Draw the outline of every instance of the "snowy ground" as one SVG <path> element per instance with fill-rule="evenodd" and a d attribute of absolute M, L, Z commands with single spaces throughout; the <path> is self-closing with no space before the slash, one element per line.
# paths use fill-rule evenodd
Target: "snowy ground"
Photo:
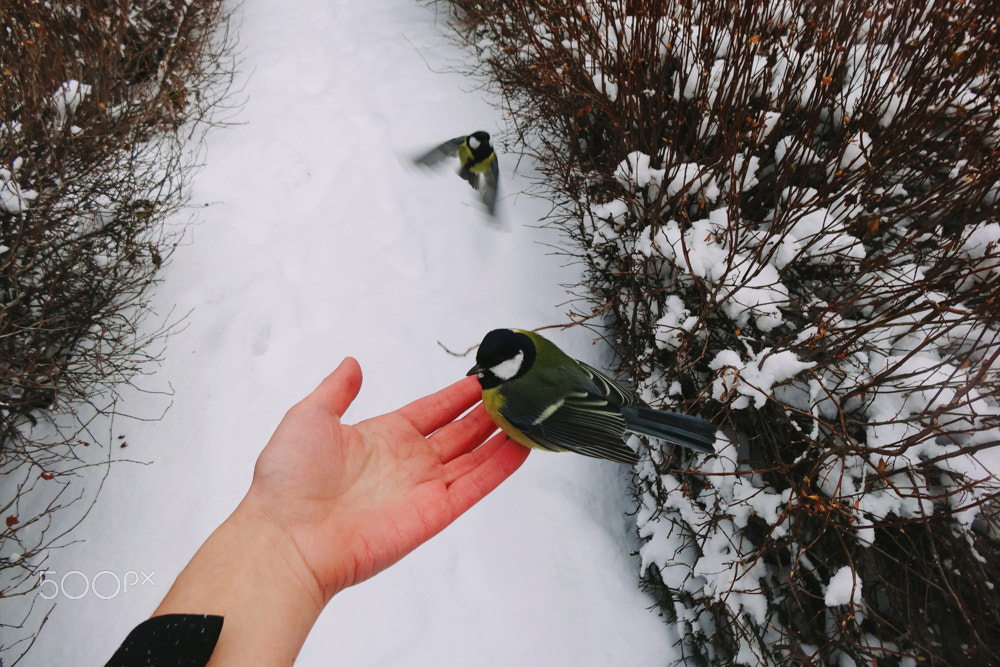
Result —
<path fill-rule="evenodd" d="M 89 578 L 145 572 L 154 581 L 110 596 L 111 586 L 72 600 L 63 595 L 25 665 L 101 664 L 133 626 L 149 614 L 195 550 L 243 496 L 257 455 L 286 409 L 312 389 L 347 354 L 360 359 L 366 383 L 346 419 L 355 421 L 391 410 L 462 377 L 473 359 L 449 356 L 439 344 L 464 352 L 495 326 L 536 327 L 565 321 L 565 283 L 577 282 L 575 271 L 543 246 L 559 239 L 533 226 L 547 209 L 544 203 L 518 194 L 530 165 L 502 155 L 501 208 L 506 231 L 488 225 L 470 188 L 448 172 L 431 175 L 412 170 L 405 158 L 439 141 L 478 129 L 501 132 L 505 119 L 478 84 L 450 71 L 470 56 L 446 42 L 447 26 L 414 0 L 303 1 L 287 5 L 245 0 L 240 14 L 246 103 L 234 119 L 242 124 L 210 135 L 206 169 L 197 177 L 193 203 L 206 206 L 166 271 L 155 301 L 162 314 L 190 312 L 184 329 L 169 339 L 162 366 L 140 382 L 146 390 L 174 395 L 130 394 L 123 411 L 151 418 L 171 404 L 162 421 L 118 423 L 127 440 L 129 457 L 152 465 L 116 464 L 92 513 L 72 537 L 79 540 L 54 554 L 48 562 L 56 577 L 73 570 Z M 536 451 L 511 479 L 447 530 L 394 567 L 333 599 L 306 644 L 299 665 L 664 665 L 673 658 L 671 634 L 639 591 L 626 469 L 611 463 Z M 550 332 L 569 352 L 601 365 L 600 352 L 586 331 Z"/>

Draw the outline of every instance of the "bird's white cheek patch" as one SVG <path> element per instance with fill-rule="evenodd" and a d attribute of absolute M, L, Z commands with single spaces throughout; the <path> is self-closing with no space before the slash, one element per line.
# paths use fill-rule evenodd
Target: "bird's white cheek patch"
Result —
<path fill-rule="evenodd" d="M 475 149 L 479 147 L 479 141 L 474 137 L 469 137 L 468 140 L 468 144 L 470 148 L 474 150 Z"/>
<path fill-rule="evenodd" d="M 515 356 L 494 366 L 490 369 L 494 376 L 503 381 L 509 380 L 517 375 L 521 368 L 524 357 L 524 352 L 518 352 Z"/>

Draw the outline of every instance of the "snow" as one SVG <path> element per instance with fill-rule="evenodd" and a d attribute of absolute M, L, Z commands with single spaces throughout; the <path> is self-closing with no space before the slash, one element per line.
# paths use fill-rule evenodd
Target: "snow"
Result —
<path fill-rule="evenodd" d="M 0 209 L 12 213 L 19 213 L 25 210 L 28 206 L 27 202 L 32 199 L 38 194 L 35 191 L 24 189 L 16 182 L 11 180 L 4 174 L 0 172 Z"/>
<path fill-rule="evenodd" d="M 720 305 L 726 313 L 741 326 L 746 326 L 751 319 L 763 331 L 770 331 L 781 323 L 782 317 L 777 305 L 788 301 L 788 293 L 779 280 L 777 269 L 770 265 L 760 265 L 737 253 L 738 260 L 732 261 L 733 250 L 729 244 L 727 230 L 731 229 L 727 209 L 718 207 L 706 218 L 693 221 L 685 231 L 677 220 L 669 220 L 656 233 L 653 244 L 663 257 L 682 266 L 691 274 L 715 284 L 718 288 Z"/>
<path fill-rule="evenodd" d="M 731 403 L 732 409 L 742 409 L 748 407 L 752 401 L 755 408 L 761 408 L 774 391 L 775 386 L 782 384 L 815 365 L 811 362 L 802 362 L 792 350 L 775 351 L 769 347 L 757 353 L 748 352 L 749 360 L 744 362 L 735 350 L 728 349 L 720 351 L 710 362 L 710 369 L 723 372 L 717 374 L 712 386 L 713 398 L 723 401 L 733 392 L 740 396 Z"/>
<path fill-rule="evenodd" d="M 856 605 L 861 603 L 862 599 L 861 583 L 850 566 L 843 566 L 832 576 L 827 586 L 824 597 L 824 601 L 827 606 L 835 606 L 851 604 Z"/>
<path fill-rule="evenodd" d="M 28 202 L 37 196 L 37 191 L 23 188 L 13 179 L 21 166 L 22 159 L 18 157 L 12 161 L 12 169 L 0 168 L 0 209 L 12 213 L 20 213 L 28 208 Z"/>
<path fill-rule="evenodd" d="M 715 202 L 721 193 L 718 186 L 707 173 L 702 174 L 700 165 L 693 163 L 682 163 L 677 165 L 668 173 L 663 169 L 656 169 L 650 166 L 650 157 L 640 152 L 632 152 L 616 167 L 615 177 L 622 185 L 636 192 L 648 187 L 647 199 L 651 201 L 656 198 L 661 187 L 665 187 L 666 196 L 672 196 L 684 191 L 693 197 L 699 196 L 711 202 Z"/>
<path fill-rule="evenodd" d="M 56 114 L 56 128 L 63 128 L 84 99 L 92 89 L 90 85 L 71 79 L 59 85 L 52 97 L 52 106 Z M 74 133 L 79 132 L 78 127 Z"/>
<path fill-rule="evenodd" d="M 283 6 L 250 0 L 241 4 L 239 33 L 244 105 L 226 119 L 234 125 L 213 132 L 192 194 L 198 220 L 165 269 L 153 303 L 162 322 L 177 324 L 159 366 L 124 396 L 120 411 L 147 421 L 118 417 L 115 427 L 129 447 L 111 452 L 117 459 L 88 518 L 45 563 L 55 579 L 100 584 L 75 600 L 62 595 L 25 664 L 103 664 L 131 628 L 149 615 L 194 551 L 234 507 L 248 487 L 255 459 L 286 409 L 309 391 L 348 354 L 360 359 L 365 385 L 345 419 L 353 422 L 391 410 L 461 378 L 474 361 L 442 350 L 465 351 L 496 326 L 531 328 L 565 321 L 566 285 L 580 278 L 544 245 L 560 241 L 535 224 L 549 209 L 543 201 L 518 195 L 531 173 L 531 161 L 500 153 L 502 230 L 489 223 L 469 185 L 448 173 L 424 174 L 409 167 L 409 157 L 441 141 L 479 128 L 501 136 L 504 120 L 492 95 L 458 72 L 472 56 L 449 42 L 450 28 L 432 10 L 407 0 L 335 3 L 310 0 Z M 335 597 L 304 646 L 298 665 L 616 664 L 663 665 L 676 659 L 675 634 L 649 607 L 652 601 L 638 590 L 637 544 L 626 467 L 578 456 L 535 453 L 509 481 L 438 536 L 384 573 Z M 551 334 L 568 352 L 600 366 L 605 361 L 591 334 L 581 329 Z M 67 111 L 86 89 L 79 85 L 64 92 Z M 113 596 L 115 576 L 124 586 Z"/>
<path fill-rule="evenodd" d="M 672 350 L 677 349 L 681 337 L 684 332 L 690 331 L 697 321 L 697 317 L 692 316 L 681 298 L 676 295 L 670 295 L 666 297 L 663 309 L 664 315 L 657 321 L 656 344 L 659 349 L 667 349 Z"/>
<path fill-rule="evenodd" d="M 867 132 L 860 132 L 851 138 L 845 146 L 844 150 L 839 163 L 839 169 L 856 170 L 867 164 L 867 157 L 871 150 L 872 140 L 870 136 Z"/>

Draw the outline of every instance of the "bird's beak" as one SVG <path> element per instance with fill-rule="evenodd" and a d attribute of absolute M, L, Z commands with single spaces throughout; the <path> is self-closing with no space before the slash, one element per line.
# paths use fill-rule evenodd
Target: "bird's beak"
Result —
<path fill-rule="evenodd" d="M 483 369 L 477 364 L 471 368 L 466 374 L 466 376 L 478 375 Z"/>

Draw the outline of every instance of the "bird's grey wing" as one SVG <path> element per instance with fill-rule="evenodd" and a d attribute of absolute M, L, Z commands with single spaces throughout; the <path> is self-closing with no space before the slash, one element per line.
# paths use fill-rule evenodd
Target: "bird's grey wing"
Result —
<path fill-rule="evenodd" d="M 434 148 L 413 160 L 417 164 L 424 166 L 433 166 L 446 159 L 457 157 L 459 148 L 466 138 L 465 136 L 460 136 L 443 143 Z"/>
<path fill-rule="evenodd" d="M 571 451 L 590 456 L 625 463 L 634 464 L 638 459 L 637 454 L 624 443 L 625 423 L 617 405 L 611 406 L 606 398 L 595 391 L 581 390 L 568 393 L 558 401 L 541 411 L 519 409 L 517 401 L 509 401 L 500 411 L 507 420 L 543 447 L 556 451 Z"/>
<path fill-rule="evenodd" d="M 479 174 L 472 171 L 470 169 L 467 165 L 462 165 L 459 171 L 459 176 L 468 182 L 473 189 L 478 189 L 479 185 Z"/>
<path fill-rule="evenodd" d="M 547 440 L 561 444 L 565 448 L 585 455 L 627 463 L 634 463 L 638 461 L 638 455 L 622 440 L 625 433 L 625 420 L 616 407 L 610 407 L 605 399 L 592 395 L 570 394 L 565 400 L 564 404 L 552 413 L 549 417 L 538 424 L 539 429 Z"/>
<path fill-rule="evenodd" d="M 498 191 L 499 171 L 497 158 L 495 154 L 489 168 L 485 173 L 485 183 L 482 195 L 483 201 L 490 215 L 495 215 L 496 204 Z"/>
<path fill-rule="evenodd" d="M 580 367 L 589 375 L 593 385 L 589 390 L 606 399 L 609 405 L 616 407 L 638 404 L 642 403 L 638 396 L 605 374 L 583 362 L 577 361 Z"/>
<path fill-rule="evenodd" d="M 635 394 L 617 383 L 607 376 L 582 362 L 578 362 L 588 373 L 599 387 L 599 392 L 603 393 L 624 419 L 625 429 L 629 432 L 657 438 L 674 443 L 698 452 L 713 453 L 714 449 L 716 426 L 710 422 L 699 417 L 650 407 Z"/>

